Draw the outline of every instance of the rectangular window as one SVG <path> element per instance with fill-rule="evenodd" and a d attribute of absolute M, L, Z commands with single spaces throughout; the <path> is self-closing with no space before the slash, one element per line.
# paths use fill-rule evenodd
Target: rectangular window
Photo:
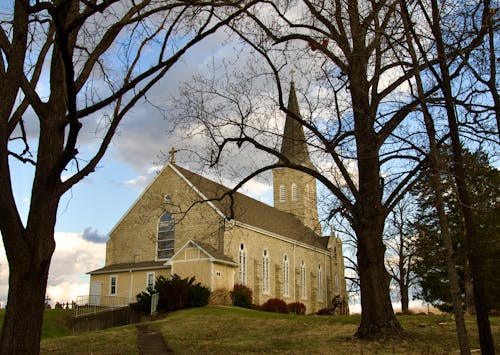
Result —
<path fill-rule="evenodd" d="M 263 253 L 263 264 L 262 268 L 263 274 L 263 283 L 262 290 L 264 294 L 268 294 L 270 292 L 269 273 L 269 258 L 268 251 L 265 249 Z"/>
<path fill-rule="evenodd" d="M 146 282 L 146 288 L 153 288 L 155 283 L 155 273 L 153 272 L 149 272 L 147 273 Z"/>
<path fill-rule="evenodd" d="M 109 294 L 112 295 L 116 295 L 117 293 L 117 276 L 115 275 L 111 275 L 110 278 L 110 290 Z"/>
<path fill-rule="evenodd" d="M 240 245 L 239 258 L 239 283 L 243 285 L 247 285 L 247 280 L 246 259 L 246 251 L 243 243 Z"/>
<path fill-rule="evenodd" d="M 284 256 L 283 267 L 283 295 L 287 297 L 289 296 L 289 263 L 287 255 Z"/>
<path fill-rule="evenodd" d="M 302 261 L 300 276 L 301 276 L 301 295 L 302 299 L 307 299 L 307 284 L 306 267 L 304 262 Z"/>
<path fill-rule="evenodd" d="M 318 266 L 318 298 L 319 300 L 323 300 L 323 279 L 321 266 Z"/>

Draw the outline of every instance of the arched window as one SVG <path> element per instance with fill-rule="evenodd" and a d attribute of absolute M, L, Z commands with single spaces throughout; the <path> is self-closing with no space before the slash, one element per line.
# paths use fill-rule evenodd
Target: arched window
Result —
<path fill-rule="evenodd" d="M 174 253 L 175 231 L 175 221 L 170 213 L 166 213 L 161 216 L 158 227 L 157 255 L 157 259 L 167 259 L 172 257 Z"/>
<path fill-rule="evenodd" d="M 318 298 L 319 300 L 323 300 L 323 278 L 321 265 L 318 265 L 318 273 L 317 271 L 318 277 Z"/>
<path fill-rule="evenodd" d="M 306 266 L 304 261 L 302 259 L 301 266 L 301 275 L 300 273 L 301 279 L 301 295 L 302 299 L 307 299 L 307 283 Z"/>
<path fill-rule="evenodd" d="M 270 292 L 269 270 L 269 253 L 267 249 L 263 249 L 263 258 L 262 269 L 263 275 L 262 273 L 263 278 L 263 282 L 262 291 L 266 294 Z"/>
<path fill-rule="evenodd" d="M 243 243 L 240 244 L 239 257 L 239 265 L 238 282 L 243 285 L 247 285 L 247 264 L 246 251 L 245 247 Z"/>
<path fill-rule="evenodd" d="M 289 263 L 288 256 L 285 254 L 283 258 L 283 295 L 285 296 L 289 296 Z"/>
<path fill-rule="evenodd" d="M 286 189 L 285 185 L 281 184 L 279 190 L 279 198 L 280 202 L 285 202 L 286 200 Z"/>
<path fill-rule="evenodd" d="M 292 183 L 291 188 L 291 195 L 292 201 L 297 201 L 298 199 L 298 188 L 296 183 Z"/>

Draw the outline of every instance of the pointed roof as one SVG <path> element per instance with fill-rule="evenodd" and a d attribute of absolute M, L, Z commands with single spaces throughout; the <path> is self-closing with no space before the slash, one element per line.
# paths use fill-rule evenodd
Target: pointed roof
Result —
<path fill-rule="evenodd" d="M 321 237 L 312 230 L 306 226 L 297 218 L 293 214 L 285 212 L 249 197 L 241 193 L 237 192 L 232 194 L 232 200 L 229 196 L 225 196 L 222 200 L 215 200 L 231 190 L 230 189 L 204 177 L 181 167 L 176 164 L 170 164 L 208 199 L 212 199 L 213 204 L 224 216 L 257 228 L 266 231 L 293 239 L 299 242 L 303 243 L 326 250 L 329 238 L 325 237 Z"/>
<path fill-rule="evenodd" d="M 285 155 L 292 163 L 310 167 L 314 167 L 310 159 L 307 147 L 303 126 L 291 115 L 287 113 L 281 149 L 281 154 Z M 299 118 L 301 118 L 294 82 L 292 81 L 290 86 L 290 90 L 288 104 L 288 110 L 294 115 Z"/>

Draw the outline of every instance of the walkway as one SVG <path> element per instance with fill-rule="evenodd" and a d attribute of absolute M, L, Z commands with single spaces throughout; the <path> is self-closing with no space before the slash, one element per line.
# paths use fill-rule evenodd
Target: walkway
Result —
<path fill-rule="evenodd" d="M 140 355 L 153 355 L 162 354 L 173 353 L 173 350 L 169 348 L 163 337 L 160 333 L 146 325 L 137 325 L 136 327 L 138 331 L 137 336 L 137 342 L 138 350 Z"/>

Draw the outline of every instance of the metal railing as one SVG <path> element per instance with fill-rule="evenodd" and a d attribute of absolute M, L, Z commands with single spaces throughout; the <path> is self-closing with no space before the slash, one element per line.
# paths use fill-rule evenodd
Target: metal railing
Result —
<path fill-rule="evenodd" d="M 86 295 L 84 296 L 77 296 L 74 305 L 74 312 L 75 316 L 80 316 L 86 314 L 95 313 L 107 310 L 116 308 L 125 307 L 134 301 L 126 297 L 109 296 L 97 295 Z"/>
<path fill-rule="evenodd" d="M 159 299 L 159 293 L 154 293 L 151 297 L 151 310 L 150 314 L 152 314 L 156 312 Z"/>

